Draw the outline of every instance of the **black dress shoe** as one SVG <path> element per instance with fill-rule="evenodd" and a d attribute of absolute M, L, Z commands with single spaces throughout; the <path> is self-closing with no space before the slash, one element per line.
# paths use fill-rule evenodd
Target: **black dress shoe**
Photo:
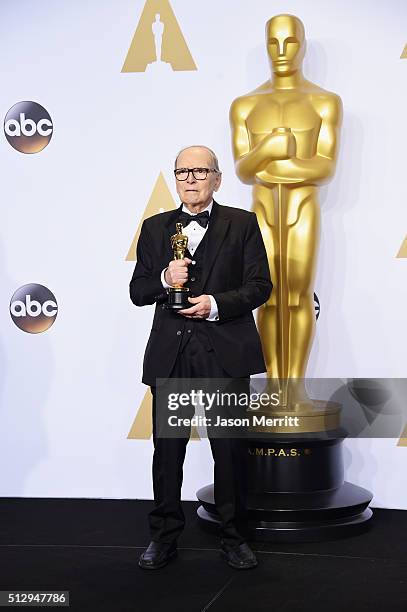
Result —
<path fill-rule="evenodd" d="M 143 569 L 155 570 L 164 567 L 172 559 L 177 556 L 177 547 L 176 542 L 169 544 L 151 541 L 148 547 L 140 557 L 139 560 L 138 565 Z"/>
<path fill-rule="evenodd" d="M 256 567 L 258 563 L 255 555 L 246 542 L 244 542 L 237 546 L 232 547 L 232 546 L 225 544 L 225 542 L 221 541 L 221 554 L 230 566 L 236 569 L 250 569 Z"/>

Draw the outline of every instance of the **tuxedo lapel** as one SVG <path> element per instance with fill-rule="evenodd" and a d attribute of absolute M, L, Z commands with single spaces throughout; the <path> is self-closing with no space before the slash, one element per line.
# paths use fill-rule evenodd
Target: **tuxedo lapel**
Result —
<path fill-rule="evenodd" d="M 182 202 L 179 207 L 173 210 L 169 216 L 165 224 L 165 226 L 171 230 L 173 229 L 174 231 L 173 233 L 175 233 L 175 225 L 176 221 L 178 218 L 182 210 Z"/>
<path fill-rule="evenodd" d="M 229 229 L 230 221 L 223 213 L 222 207 L 217 202 L 213 201 L 213 205 L 209 220 L 209 224 L 207 232 L 207 240 L 205 256 L 205 263 L 203 268 L 202 285 L 202 290 L 204 290 L 205 284 L 212 268 L 220 248 L 228 230 Z"/>

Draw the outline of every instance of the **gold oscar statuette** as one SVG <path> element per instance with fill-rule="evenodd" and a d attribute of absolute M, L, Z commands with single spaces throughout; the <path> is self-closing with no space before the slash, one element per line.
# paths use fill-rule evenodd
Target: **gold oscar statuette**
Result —
<path fill-rule="evenodd" d="M 320 232 L 320 211 L 317 189 L 334 175 L 343 105 L 339 97 L 309 81 L 302 75 L 302 64 L 306 46 L 304 27 L 300 19 L 292 15 L 283 14 L 272 17 L 266 24 L 266 44 L 272 72 L 271 78 L 251 92 L 238 98 L 232 103 L 230 114 L 233 152 L 237 174 L 241 181 L 252 186 L 252 210 L 256 213 L 266 247 L 273 286 L 273 290 L 268 302 L 259 308 L 257 320 L 270 381 L 278 381 L 280 408 L 311 416 L 304 430 L 313 431 L 329 428 L 337 423 L 338 406 L 310 399 L 307 394 L 304 381 L 307 364 L 315 332 L 314 287 Z"/>
<path fill-rule="evenodd" d="M 168 289 L 168 299 L 165 307 L 173 310 L 177 310 L 190 307 L 190 303 L 188 301 L 189 288 L 177 285 Z M 176 233 L 171 236 L 171 245 L 174 256 L 174 260 L 180 260 L 184 258 L 188 243 L 188 237 L 182 233 L 183 228 L 182 223 L 176 223 Z"/>

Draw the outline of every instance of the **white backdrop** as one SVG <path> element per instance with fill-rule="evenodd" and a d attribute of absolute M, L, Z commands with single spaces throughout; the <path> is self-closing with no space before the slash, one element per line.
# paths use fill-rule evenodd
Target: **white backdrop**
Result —
<path fill-rule="evenodd" d="M 176 199 L 172 177 L 173 157 L 182 146 L 201 142 L 217 151 L 224 176 L 219 202 L 250 209 L 250 188 L 242 185 L 235 176 L 231 152 L 228 112 L 231 101 L 266 80 L 270 74 L 264 42 L 264 24 L 274 13 L 291 12 L 304 20 L 308 45 L 303 72 L 309 79 L 341 96 L 345 108 L 338 166 L 334 180 L 320 192 L 323 217 L 321 248 L 316 286 L 322 309 L 307 374 L 320 377 L 406 377 L 407 259 L 395 259 L 407 231 L 404 130 L 407 89 L 407 60 L 399 59 L 407 39 L 407 4 L 402 0 L 379 1 L 305 0 L 235 2 L 171 0 L 171 4 L 198 71 L 120 73 L 145 2 L 140 0 L 40 0 L 0 0 L 0 104 L 3 117 L 16 102 L 32 99 L 47 108 L 55 129 L 50 144 L 38 154 L 25 155 L 11 148 L 4 135 L 0 140 L 1 169 L 0 273 L 1 277 L 0 416 L 2 426 L 0 496 L 151 498 L 151 440 L 126 439 L 146 390 L 140 381 L 143 354 L 154 307 L 136 309 L 128 298 L 128 285 L 135 263 L 124 261 L 160 170 Z M 407 508 L 405 477 L 407 450 L 394 440 L 361 440 L 346 443 L 346 479 L 374 490 L 374 506 Z M 60 309 L 55 324 L 45 333 L 28 334 L 15 327 L 8 310 L 11 295 L 25 283 L 42 283 L 55 294 Z M 189 443 L 182 497 L 194 500 L 196 489 L 212 480 L 212 461 L 207 441 Z"/>

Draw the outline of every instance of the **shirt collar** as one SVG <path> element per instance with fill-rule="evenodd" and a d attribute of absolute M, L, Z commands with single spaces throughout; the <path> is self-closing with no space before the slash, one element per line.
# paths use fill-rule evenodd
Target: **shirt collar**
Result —
<path fill-rule="evenodd" d="M 201 211 L 201 212 L 208 211 L 208 212 L 210 216 L 213 205 L 213 198 L 206 208 Z M 182 212 L 184 212 L 192 216 L 194 216 L 199 213 L 191 213 L 184 203 L 182 206 Z"/>

